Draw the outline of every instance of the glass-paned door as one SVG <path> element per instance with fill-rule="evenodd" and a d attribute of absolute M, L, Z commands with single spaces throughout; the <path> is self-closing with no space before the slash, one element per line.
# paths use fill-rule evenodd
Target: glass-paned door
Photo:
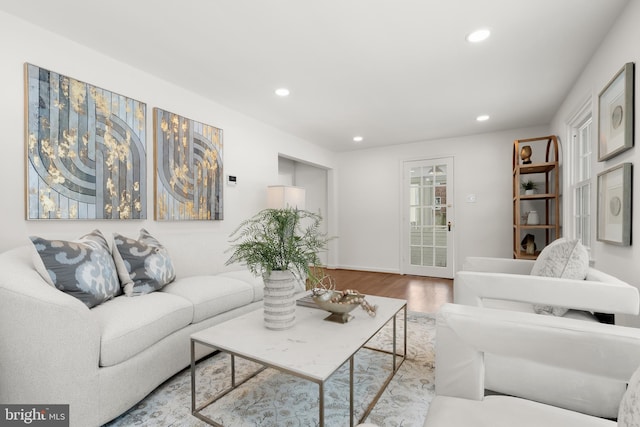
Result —
<path fill-rule="evenodd" d="M 449 158 L 436 159 L 404 162 L 403 173 L 404 190 L 403 207 L 403 273 L 436 277 L 453 278 L 453 199 L 452 195 L 453 159 Z"/>

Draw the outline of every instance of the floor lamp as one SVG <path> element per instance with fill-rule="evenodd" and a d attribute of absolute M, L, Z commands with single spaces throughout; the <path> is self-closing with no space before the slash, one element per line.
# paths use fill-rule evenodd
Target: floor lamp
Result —
<path fill-rule="evenodd" d="M 292 208 L 301 210 L 305 210 L 305 189 L 300 187 L 280 185 L 267 186 L 267 208 L 272 209 L 277 209 Z"/>

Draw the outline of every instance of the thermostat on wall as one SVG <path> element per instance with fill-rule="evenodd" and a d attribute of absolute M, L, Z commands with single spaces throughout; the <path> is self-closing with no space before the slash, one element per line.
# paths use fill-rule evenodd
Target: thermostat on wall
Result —
<path fill-rule="evenodd" d="M 230 186 L 235 186 L 237 182 L 237 178 L 236 176 L 228 175 L 227 178 L 227 184 Z"/>

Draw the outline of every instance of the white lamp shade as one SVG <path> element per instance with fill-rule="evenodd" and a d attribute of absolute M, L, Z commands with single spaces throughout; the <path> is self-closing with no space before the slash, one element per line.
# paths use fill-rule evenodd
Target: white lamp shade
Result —
<path fill-rule="evenodd" d="M 279 185 L 277 186 L 268 186 L 267 203 L 267 208 L 274 209 L 293 208 L 301 210 L 305 210 L 305 189 L 300 187 Z"/>

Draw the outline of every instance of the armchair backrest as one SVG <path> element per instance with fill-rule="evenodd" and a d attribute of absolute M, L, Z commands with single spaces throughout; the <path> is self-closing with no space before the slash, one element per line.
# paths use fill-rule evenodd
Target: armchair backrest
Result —
<path fill-rule="evenodd" d="M 536 276 L 528 274 L 535 263 L 529 260 L 519 260 L 500 258 L 476 257 L 467 257 L 462 270 L 457 272 L 454 281 L 454 302 L 465 305 L 482 306 L 485 299 L 515 301 L 536 304 L 543 304 L 602 313 L 621 313 L 637 315 L 640 311 L 640 294 L 637 288 L 604 272 L 592 268 L 588 268 L 586 280 L 580 280 Z"/>
<path fill-rule="evenodd" d="M 466 257 L 463 263 L 462 271 L 487 272 L 499 272 L 507 274 L 514 274 L 529 275 L 535 263 L 535 260 L 514 259 L 491 257 Z"/>

